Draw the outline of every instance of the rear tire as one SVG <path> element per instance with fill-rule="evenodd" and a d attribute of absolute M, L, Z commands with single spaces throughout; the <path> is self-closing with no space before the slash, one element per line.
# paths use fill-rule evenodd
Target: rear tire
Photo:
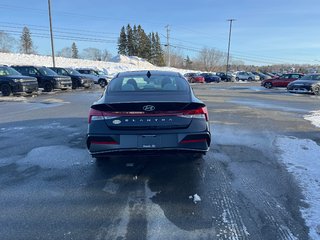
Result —
<path fill-rule="evenodd" d="M 1 86 L 1 90 L 2 96 L 10 96 L 10 95 L 12 92 L 10 85 L 6 84 L 2 84 Z"/>
<path fill-rule="evenodd" d="M 266 82 L 265 84 L 264 82 L 264 87 L 268 89 L 271 89 L 273 86 L 271 82 Z"/>
<path fill-rule="evenodd" d="M 320 95 L 320 86 L 319 85 L 315 86 L 312 90 L 313 94 L 316 95 Z"/>
<path fill-rule="evenodd" d="M 103 88 L 107 85 L 107 81 L 104 79 L 100 79 L 98 82 L 101 88 Z"/>
<path fill-rule="evenodd" d="M 51 92 L 53 89 L 53 87 L 51 83 L 49 82 L 48 82 L 44 84 L 44 92 Z"/>

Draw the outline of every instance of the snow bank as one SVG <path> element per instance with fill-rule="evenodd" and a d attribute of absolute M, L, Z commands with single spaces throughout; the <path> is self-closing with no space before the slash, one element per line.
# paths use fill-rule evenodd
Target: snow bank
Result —
<path fill-rule="evenodd" d="M 98 61 L 87 60 L 81 59 L 76 59 L 60 57 L 55 58 L 57 68 L 58 67 L 80 67 L 84 68 L 85 67 L 96 68 L 101 70 L 105 70 L 108 74 L 112 75 L 116 73 L 125 71 L 146 70 L 168 70 L 175 71 L 183 73 L 187 72 L 186 70 L 171 68 L 163 67 L 158 67 L 153 65 L 144 59 L 134 56 L 130 57 L 119 55 L 113 58 L 110 62 Z M 52 66 L 52 60 L 51 56 L 32 55 L 12 53 L 0 53 L 0 65 L 24 65 L 47 66 Z"/>
<path fill-rule="evenodd" d="M 305 115 L 304 118 L 305 119 L 309 121 L 311 121 L 311 123 L 317 127 L 320 127 L 320 110 L 316 111 L 312 111 L 309 115 Z"/>
<path fill-rule="evenodd" d="M 316 232 L 320 225 L 320 162 L 319 158 L 320 154 L 320 146 L 314 141 L 307 139 L 299 139 L 291 137 L 280 137 L 276 139 L 276 145 L 281 151 L 281 159 L 286 166 L 289 172 L 293 174 L 301 188 L 304 196 L 305 196 L 305 202 L 310 206 L 307 208 L 301 208 L 302 215 L 305 219 L 307 225 L 310 229 L 309 235 L 313 239 L 320 239 L 320 235 Z"/>

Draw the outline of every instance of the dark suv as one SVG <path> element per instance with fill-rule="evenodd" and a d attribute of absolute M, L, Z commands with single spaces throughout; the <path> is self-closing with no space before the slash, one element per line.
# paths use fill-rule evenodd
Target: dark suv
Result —
<path fill-rule="evenodd" d="M 71 77 L 59 75 L 50 69 L 46 67 L 24 66 L 12 66 L 15 70 L 19 71 L 21 74 L 34 77 L 37 78 L 39 88 L 43 88 L 45 92 L 50 92 L 54 89 L 71 89 L 72 85 Z"/>
<path fill-rule="evenodd" d="M 222 81 L 231 82 L 233 82 L 235 79 L 232 75 L 228 73 L 229 74 L 227 74 L 223 72 L 217 72 L 216 75 L 220 77 Z"/>
<path fill-rule="evenodd" d="M 49 68 L 57 73 L 57 74 L 71 77 L 72 83 L 72 89 L 75 89 L 79 87 L 91 88 L 94 83 L 92 79 L 83 75 L 77 71 L 71 68 L 70 68 L 51 67 Z"/>
<path fill-rule="evenodd" d="M 12 93 L 28 93 L 37 92 L 38 90 L 38 86 L 37 79 L 32 77 L 24 76 L 22 75 L 14 69 L 7 66 L 0 66 L 0 90 L 3 96 L 8 96 Z"/>

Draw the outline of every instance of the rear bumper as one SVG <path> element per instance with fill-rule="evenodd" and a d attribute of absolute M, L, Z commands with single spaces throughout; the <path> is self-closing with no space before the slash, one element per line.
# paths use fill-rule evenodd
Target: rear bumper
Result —
<path fill-rule="evenodd" d="M 205 152 L 209 150 L 211 140 L 211 136 L 210 132 L 201 132 L 199 133 L 182 133 L 160 134 L 153 134 L 117 135 L 87 135 L 87 148 L 92 156 L 99 156 L 123 154 L 130 153 L 134 154 L 145 153 L 177 152 Z"/>

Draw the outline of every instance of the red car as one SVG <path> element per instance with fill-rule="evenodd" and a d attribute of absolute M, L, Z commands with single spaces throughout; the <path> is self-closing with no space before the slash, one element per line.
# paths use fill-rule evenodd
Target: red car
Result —
<path fill-rule="evenodd" d="M 269 89 L 273 87 L 287 87 L 287 85 L 291 82 L 301 78 L 303 75 L 304 74 L 296 73 L 291 73 L 289 74 L 284 74 L 278 77 L 273 78 L 269 79 L 264 79 L 266 80 L 261 81 L 261 86 L 264 86 L 265 88 L 269 88 Z"/>
<path fill-rule="evenodd" d="M 205 83 L 205 78 L 199 74 L 195 73 L 187 73 L 183 76 L 189 81 L 187 82 L 194 83 Z"/>

